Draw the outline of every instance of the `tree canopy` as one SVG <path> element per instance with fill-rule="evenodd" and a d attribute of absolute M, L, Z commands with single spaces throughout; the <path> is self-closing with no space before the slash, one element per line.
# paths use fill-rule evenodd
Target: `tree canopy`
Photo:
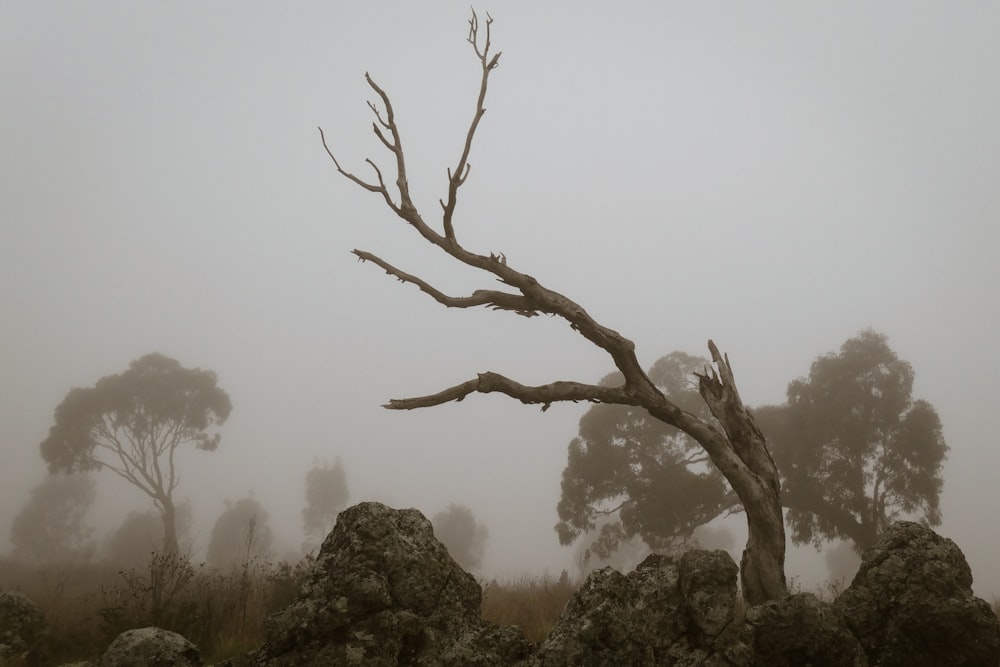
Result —
<path fill-rule="evenodd" d="M 305 537 L 303 551 L 307 553 L 315 550 L 322 542 L 335 524 L 337 515 L 346 505 L 349 499 L 349 494 L 344 467 L 338 457 L 332 464 L 316 462 L 306 475 L 305 486 L 306 505 L 302 512 Z"/>
<path fill-rule="evenodd" d="M 94 552 L 93 529 L 85 523 L 86 515 L 96 497 L 96 485 L 92 476 L 82 473 L 65 475 L 61 474 L 50 474 L 33 489 L 27 502 L 14 519 L 10 534 L 14 557 L 36 563 L 66 562 L 72 560 L 85 560 Z"/>
<path fill-rule="evenodd" d="M 737 502 L 724 478 L 711 463 L 698 443 L 682 431 L 650 416 L 646 410 L 632 406 L 598 404 L 589 409 L 580 421 L 579 434 L 569 445 L 568 460 L 562 478 L 562 493 L 557 509 L 560 520 L 556 527 L 561 543 L 567 546 L 584 533 L 595 532 L 597 537 L 589 547 L 599 559 L 606 560 L 621 543 L 637 535 L 652 548 L 660 550 L 688 541 L 697 527 L 706 523 Z M 694 374 L 709 364 L 706 359 L 675 351 L 657 361 L 647 374 L 662 392 L 680 407 L 709 421 L 712 417 L 697 391 Z M 621 383 L 621 374 L 613 373 L 602 380 L 602 386 Z M 606 517 L 616 517 L 616 521 L 600 521 Z"/>
<path fill-rule="evenodd" d="M 239 564 L 246 565 L 252 560 L 260 558 L 267 558 L 271 553 L 274 540 L 268 513 L 254 497 L 247 497 L 234 502 L 226 501 L 224 510 L 219 516 L 214 524 L 206 556 L 206 562 L 217 568 L 224 568 Z"/>
<path fill-rule="evenodd" d="M 789 383 L 786 404 L 753 409 L 754 419 L 766 435 L 782 480 L 782 501 L 795 543 L 815 543 L 838 538 L 850 540 L 858 551 L 872 544 L 893 519 L 912 518 L 935 527 L 940 521 L 941 466 L 947 449 L 937 414 L 928 402 L 912 399 L 913 369 L 890 349 L 885 336 L 867 329 L 844 343 L 838 353 L 817 357 L 808 376 Z M 690 538 L 696 528 L 729 511 L 740 510 L 739 500 L 715 471 L 703 469 L 692 443 L 628 407 L 595 405 L 580 420 L 579 435 L 571 441 L 563 477 L 557 531 L 564 545 L 591 531 L 593 555 L 606 559 L 621 541 L 639 536 L 653 549 L 663 549 Z M 672 400 L 697 409 L 689 379 L 703 361 L 675 351 L 659 360 L 649 374 Z M 597 519 L 616 516 L 619 521 L 605 522 L 595 531 Z"/>
<path fill-rule="evenodd" d="M 914 369 L 889 347 L 886 336 L 869 329 L 846 341 L 837 352 L 817 357 L 808 376 L 789 383 L 786 405 L 757 409 L 756 415 L 771 444 L 772 453 L 783 477 L 783 500 L 793 542 L 817 544 L 836 538 L 851 540 L 859 551 L 874 543 L 891 522 L 903 518 L 920 521 L 932 527 L 940 524 L 941 469 L 948 449 L 937 412 L 928 401 L 912 399 Z"/>
<path fill-rule="evenodd" d="M 55 411 L 55 422 L 41 447 L 41 453 L 51 472 L 107 469 L 141 490 L 152 499 L 164 522 L 164 550 L 174 552 L 177 546 L 173 492 L 180 481 L 174 460 L 177 449 L 184 445 L 192 445 L 201 450 L 212 451 L 218 446 L 221 434 L 212 430 L 226 421 L 232 408 L 229 396 L 217 386 L 216 375 L 211 371 L 184 368 L 176 360 L 153 352 L 133 361 L 125 372 L 100 379 L 94 387 L 72 389 Z"/>
<path fill-rule="evenodd" d="M 154 510 L 147 511 L 133 511 L 123 518 L 121 523 L 104 541 L 102 547 L 105 555 L 119 567 L 143 569 L 150 564 L 152 554 L 162 549 L 164 530 L 163 520 L 159 512 Z M 185 501 L 176 504 L 175 521 L 180 553 L 188 553 L 192 545 L 190 532 L 193 521 L 193 512 L 190 502 Z"/>
<path fill-rule="evenodd" d="M 470 508 L 463 505 L 452 503 L 445 510 L 435 514 L 432 518 L 435 536 L 447 548 L 450 555 L 463 569 L 470 570 L 478 569 L 481 564 L 489 534 L 486 526 L 478 522 Z"/>

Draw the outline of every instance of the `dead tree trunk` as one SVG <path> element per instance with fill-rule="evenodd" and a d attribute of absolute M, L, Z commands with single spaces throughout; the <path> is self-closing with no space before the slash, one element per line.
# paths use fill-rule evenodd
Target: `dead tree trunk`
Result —
<path fill-rule="evenodd" d="M 431 395 L 388 401 L 388 409 L 415 409 L 461 400 L 471 393 L 500 392 L 527 404 L 541 405 L 543 410 L 556 401 L 591 401 L 643 407 L 653 416 L 684 431 L 700 443 L 737 493 L 747 513 L 749 537 L 742 561 L 741 574 L 745 599 L 752 605 L 787 595 L 784 573 L 785 540 L 778 474 L 762 435 L 738 395 L 728 359 L 709 341 L 714 367 L 700 375 L 699 388 L 717 423 L 706 421 L 677 407 L 656 387 L 639 365 L 632 341 L 595 321 L 578 303 L 541 285 L 535 278 L 512 268 L 503 253 L 478 254 L 468 250 L 457 241 L 453 221 L 458 191 L 469 175 L 468 160 L 476 130 L 485 111 L 484 102 L 490 73 L 498 66 L 500 53 L 491 54 L 490 29 L 492 19 L 487 15 L 484 39 L 475 12 L 469 22 L 468 39 L 483 69 L 476 111 L 471 122 L 460 159 L 454 170 L 448 169 L 448 200 L 441 200 L 443 235 L 427 224 L 412 202 L 406 175 L 405 156 L 390 99 L 366 72 L 365 79 L 382 103 L 384 111 L 369 101 L 374 116 L 373 132 L 396 159 L 395 194 L 391 193 L 380 168 L 370 159 L 366 161 L 375 173 L 371 183 L 343 169 L 328 145 L 320 127 L 322 144 L 341 175 L 368 191 L 381 195 L 388 207 L 429 242 L 459 262 L 491 274 L 510 290 L 483 289 L 466 296 L 449 296 L 418 277 L 403 271 L 370 252 L 355 249 L 353 253 L 362 261 L 371 261 L 402 282 L 412 283 L 444 306 L 459 308 L 482 306 L 530 317 L 543 314 L 564 318 L 573 330 L 607 352 L 625 379 L 622 386 L 610 387 L 570 381 L 558 381 L 538 386 L 527 386 L 494 372 L 479 373 L 477 377 Z"/>

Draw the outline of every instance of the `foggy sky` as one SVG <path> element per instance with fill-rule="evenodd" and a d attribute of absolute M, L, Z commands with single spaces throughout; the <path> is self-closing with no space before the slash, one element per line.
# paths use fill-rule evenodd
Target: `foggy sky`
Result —
<path fill-rule="evenodd" d="M 217 452 L 184 455 L 178 496 L 192 498 L 202 549 L 225 502 L 251 492 L 269 510 L 277 539 L 294 550 L 300 542 L 304 476 L 314 458 L 342 458 L 354 502 L 372 499 L 433 514 L 458 501 L 490 527 L 484 570 L 505 576 L 571 568 L 573 550 L 560 548 L 553 527 L 566 446 L 586 405 L 557 405 L 544 414 L 500 396 L 479 396 L 431 410 L 396 413 L 378 407 L 389 398 L 431 393 L 492 369 L 529 384 L 561 379 L 596 382 L 613 363 L 560 321 L 484 311 L 452 311 L 349 255 L 352 248 L 366 249 L 456 295 L 496 285 L 430 248 L 371 195 L 338 176 L 319 143 L 318 124 L 345 167 L 367 178 L 369 156 L 394 178 L 391 161 L 371 133 L 365 70 L 391 94 L 403 136 L 410 184 L 424 218 L 437 224 L 449 166 L 456 164 L 477 94 L 478 64 L 465 41 L 468 4 L 436 3 L 49 3 L 15 2 L 0 6 L 0 143 L 0 443 L 0 553 L 9 549 L 9 524 L 45 471 L 38 452 L 58 404 L 72 387 L 89 385 L 152 350 L 216 372 L 235 405 Z M 782 402 L 787 383 L 863 327 L 875 327 L 916 371 L 915 395 L 937 407 L 948 443 L 941 533 L 956 540 L 969 559 L 980 595 L 999 592 L 995 419 L 999 370 L 996 248 L 1000 239 L 1000 7 L 992 3 L 533 3 L 499 0 L 488 6 L 501 56 L 455 217 L 458 237 L 471 251 L 505 253 L 509 263 L 581 303 L 595 318 L 632 339 L 645 366 L 674 349 L 702 355 L 711 336 L 731 358 L 742 396 L 749 405 Z M 108 474 L 99 480 L 97 524 L 109 528 L 148 500 Z M 806 550 L 790 557 L 789 575 L 825 570 L 822 555 Z"/>

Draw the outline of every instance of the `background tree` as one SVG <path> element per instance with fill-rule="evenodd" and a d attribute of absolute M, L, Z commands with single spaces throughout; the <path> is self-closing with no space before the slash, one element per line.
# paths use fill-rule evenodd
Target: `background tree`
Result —
<path fill-rule="evenodd" d="M 94 551 L 93 528 L 86 525 L 85 518 L 96 497 L 96 483 L 90 475 L 80 473 L 76 474 L 50 474 L 32 490 L 29 499 L 13 521 L 10 536 L 13 547 L 13 556 L 18 559 L 38 563 L 67 562 L 73 560 L 88 560 Z"/>
<path fill-rule="evenodd" d="M 324 462 L 315 462 L 312 468 L 306 473 L 305 487 L 306 505 L 302 512 L 305 537 L 303 552 L 307 553 L 315 551 L 334 526 L 339 511 L 345 507 L 349 499 L 345 470 L 339 458 L 332 463 Z"/>
<path fill-rule="evenodd" d="M 243 563 L 259 558 L 267 558 L 272 554 L 273 534 L 269 522 L 269 515 L 257 500 L 250 496 L 233 503 L 227 499 L 225 509 L 215 521 L 205 561 L 210 565 L 220 569 Z"/>
<path fill-rule="evenodd" d="M 599 404 L 590 408 L 580 421 L 579 436 L 570 441 L 567 464 L 562 476 L 562 493 L 557 509 L 560 520 L 556 527 L 561 543 L 566 546 L 587 532 L 593 538 L 583 557 L 608 561 L 621 544 L 638 536 L 652 549 L 662 551 L 690 541 L 696 529 L 739 503 L 723 477 L 711 464 L 700 445 L 683 431 L 651 417 L 646 410 L 631 406 Z M 661 392 L 682 409 L 709 421 L 712 417 L 697 391 L 695 373 L 710 364 L 707 360 L 680 352 L 674 352 L 659 359 L 647 374 Z M 602 387 L 622 384 L 621 373 L 613 373 L 601 381 Z"/>
<path fill-rule="evenodd" d="M 108 558 L 119 567 L 143 569 L 149 564 L 152 554 L 162 550 L 164 527 L 161 515 L 155 510 L 130 512 L 115 531 L 108 536 L 103 545 L 103 551 Z M 191 547 L 190 530 L 193 519 L 193 512 L 189 502 L 176 503 L 175 522 L 179 552 L 189 552 Z"/>
<path fill-rule="evenodd" d="M 809 376 L 789 383 L 786 405 L 754 411 L 772 446 L 772 452 L 784 480 L 783 500 L 794 542 L 819 544 L 838 537 L 852 541 L 858 552 L 873 544 L 892 521 L 907 517 L 932 527 L 940 524 L 941 469 L 947 450 L 940 420 L 931 403 L 911 398 L 915 371 L 889 347 L 886 336 L 869 329 L 844 342 L 839 352 L 820 356 L 812 364 Z"/>
<path fill-rule="evenodd" d="M 845 342 L 838 353 L 816 358 L 809 378 L 796 379 L 788 386 L 788 404 L 758 408 L 752 412 L 768 440 L 783 481 L 782 502 L 796 543 L 815 543 L 839 538 L 850 540 L 859 552 L 873 543 L 891 521 L 905 516 L 936 526 L 940 521 L 941 466 L 947 450 L 935 410 L 925 401 L 912 401 L 913 367 L 896 357 L 883 335 L 868 330 Z M 581 418 L 579 436 L 571 442 L 563 478 L 557 530 L 563 545 L 592 530 L 599 517 L 618 515 L 621 521 L 601 524 L 589 549 L 594 556 L 607 560 L 621 541 L 638 535 L 653 549 L 662 550 L 690 538 L 697 528 L 728 511 L 738 511 L 739 499 L 727 491 L 720 480 L 691 469 L 701 461 L 690 459 L 693 448 L 675 433 L 648 423 L 637 410 L 617 406 L 596 405 Z M 675 352 L 660 359 L 648 373 L 667 396 L 686 407 L 695 398 L 684 382 L 698 366 L 699 359 Z"/>
<path fill-rule="evenodd" d="M 163 550 L 168 553 L 177 552 L 176 512 L 172 495 L 180 480 L 175 465 L 175 454 L 182 445 L 193 445 L 199 450 L 214 451 L 219 444 L 220 434 L 210 434 L 209 430 L 227 420 L 232 408 L 228 395 L 217 386 L 215 374 L 209 371 L 184 368 L 175 360 L 153 352 L 133 362 L 124 373 L 104 377 L 91 388 L 71 390 L 55 411 L 55 420 L 48 437 L 41 445 L 41 453 L 51 472 L 107 469 L 141 490 L 153 500 L 163 522 Z"/>
<path fill-rule="evenodd" d="M 488 538 L 488 530 L 486 526 L 477 522 L 472 511 L 466 506 L 452 503 L 445 510 L 434 515 L 432 519 L 435 536 L 448 550 L 453 559 L 465 570 L 474 570 L 480 567 Z"/>
<path fill-rule="evenodd" d="M 743 595 L 751 605 L 788 595 L 784 572 L 785 540 L 779 477 L 764 438 L 739 396 L 730 362 L 710 339 L 708 345 L 713 365 L 699 376 L 699 392 L 714 418 L 713 422 L 686 411 L 665 396 L 640 367 L 633 342 L 592 318 L 582 306 L 562 294 L 547 288 L 532 276 L 515 269 L 503 253 L 480 254 L 467 249 L 458 241 L 453 219 L 459 190 L 469 177 L 469 158 L 475 133 L 482 118 L 489 77 L 499 64 L 500 52 L 492 53 L 491 32 L 492 19 L 487 16 L 484 34 L 475 11 L 469 22 L 468 38 L 482 69 L 476 108 L 456 168 L 448 170 L 447 197 L 439 201 L 443 212 L 440 232 L 429 225 L 418 210 L 411 195 L 403 146 L 389 95 L 366 74 L 367 82 L 382 104 L 368 103 L 375 117 L 372 129 L 381 143 L 392 154 L 396 173 L 392 193 L 380 168 L 371 158 L 367 162 L 375 174 L 369 182 L 342 168 L 320 129 L 322 143 L 338 172 L 353 183 L 380 196 L 393 213 L 413 228 L 422 238 L 462 264 L 491 275 L 490 288 L 477 290 L 468 296 L 449 296 L 417 276 L 405 272 L 369 251 L 353 250 L 359 260 L 371 262 L 403 283 L 411 283 L 446 307 L 466 308 L 483 306 L 529 317 L 544 314 L 564 319 L 572 329 L 609 355 L 623 378 L 623 384 L 612 387 L 561 380 L 538 386 L 527 386 L 495 372 L 479 373 L 477 377 L 434 394 L 390 401 L 386 407 L 393 409 L 423 408 L 463 399 L 471 393 L 501 392 L 522 402 L 547 407 L 558 401 L 588 401 L 633 406 L 646 410 L 652 417 L 683 431 L 697 441 L 730 484 L 744 506 L 748 524 L 748 539 L 740 567 Z"/>

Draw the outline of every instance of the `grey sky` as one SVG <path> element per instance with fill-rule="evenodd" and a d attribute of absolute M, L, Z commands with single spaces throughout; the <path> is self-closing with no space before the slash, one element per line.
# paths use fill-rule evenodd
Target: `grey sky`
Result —
<path fill-rule="evenodd" d="M 0 146 L 0 435 L 7 457 L 0 471 L 0 551 L 6 550 L 8 523 L 45 472 L 37 448 L 69 387 L 89 385 L 152 350 L 216 371 L 235 404 L 218 453 L 185 456 L 180 493 L 191 495 L 203 545 L 224 501 L 252 492 L 271 512 L 278 540 L 300 541 L 304 475 L 314 457 L 343 458 L 354 501 L 372 498 L 434 514 L 452 501 L 467 504 L 491 529 L 484 568 L 500 574 L 556 572 L 572 560 L 552 531 L 566 447 L 586 406 L 555 406 L 546 414 L 499 397 L 477 397 L 429 411 L 390 413 L 379 407 L 387 398 L 429 393 L 492 369 L 531 384 L 556 379 L 597 380 L 613 365 L 561 322 L 488 312 L 450 311 L 351 257 L 351 248 L 367 249 L 457 295 L 493 284 L 433 251 L 372 196 L 337 176 L 319 144 L 319 124 L 345 166 L 367 177 L 364 157 L 392 166 L 370 131 L 366 69 L 390 93 L 399 116 L 413 190 L 426 219 L 435 219 L 474 107 L 478 71 L 466 39 L 467 3 L 434 3 L 5 3 L 0 10 Z M 511 264 L 582 303 L 597 319 L 634 340 L 646 365 L 675 348 L 701 354 L 710 336 L 730 355 L 744 399 L 751 404 L 781 401 L 787 381 L 807 372 L 811 360 L 871 325 L 917 370 L 916 394 L 938 408 L 951 450 L 945 473 L 942 533 L 955 539 L 970 558 L 979 594 L 999 593 L 995 421 L 999 366 L 996 250 L 1000 236 L 1000 6 L 987 2 L 545 3 L 498 1 L 489 5 L 501 58 L 456 215 L 458 236 L 471 250 L 504 252 Z M 98 486 L 102 511 L 111 523 L 144 499 L 110 476 Z M 792 558 L 791 574 L 823 559 L 808 551 Z"/>

